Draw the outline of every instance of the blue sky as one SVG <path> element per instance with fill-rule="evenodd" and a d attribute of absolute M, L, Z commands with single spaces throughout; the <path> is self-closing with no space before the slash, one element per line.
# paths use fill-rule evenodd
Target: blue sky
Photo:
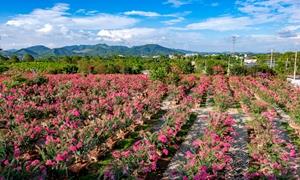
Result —
<path fill-rule="evenodd" d="M 231 51 L 231 36 L 237 36 L 237 42 L 236 47 L 237 51 L 267 52 L 271 49 L 282 51 L 300 49 L 300 0 L 234 0 L 230 1 L 206 0 L 85 0 L 25 0 L 10 0 L 0 5 L 0 33 L 1 37 L 0 46 L 5 49 L 20 48 L 35 45 L 44 45 L 50 47 L 60 47 L 65 45 L 106 43 L 112 45 L 124 45 L 131 46 L 155 43 L 168 47 L 199 51 Z"/>

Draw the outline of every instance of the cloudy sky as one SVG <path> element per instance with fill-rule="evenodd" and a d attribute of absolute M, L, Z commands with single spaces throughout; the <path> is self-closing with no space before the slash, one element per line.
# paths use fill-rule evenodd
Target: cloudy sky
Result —
<path fill-rule="evenodd" d="M 300 49 L 300 0 L 222 0 L 96 0 L 10 0 L 0 4 L 0 47 L 7 49 L 19 48 L 37 45 L 44 45 L 50 47 L 60 47 L 65 45 L 106 43 L 112 45 L 123 45 L 130 46 L 156 43 L 167 47 L 198 51 L 232 51 L 231 36 L 237 36 L 236 50 L 241 51 L 266 52 L 272 49 L 283 51 Z"/>

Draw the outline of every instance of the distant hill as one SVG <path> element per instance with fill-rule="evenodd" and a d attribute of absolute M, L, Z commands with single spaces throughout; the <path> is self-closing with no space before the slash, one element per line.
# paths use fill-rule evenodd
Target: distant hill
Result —
<path fill-rule="evenodd" d="M 94 45 L 79 45 L 67 46 L 59 48 L 54 48 L 52 49 L 41 45 L 35 46 L 30 47 L 17 50 L 13 50 L 3 51 L 2 54 L 8 56 L 14 55 L 21 56 L 25 54 L 29 54 L 35 57 L 56 56 L 63 56 L 80 55 L 97 56 L 95 55 L 104 56 L 116 55 L 135 56 L 149 56 L 162 55 L 177 54 L 181 54 L 192 53 L 189 51 L 181 50 L 168 48 L 155 44 L 150 44 L 139 46 L 130 47 L 122 46 L 111 46 L 104 44 L 98 44 Z"/>

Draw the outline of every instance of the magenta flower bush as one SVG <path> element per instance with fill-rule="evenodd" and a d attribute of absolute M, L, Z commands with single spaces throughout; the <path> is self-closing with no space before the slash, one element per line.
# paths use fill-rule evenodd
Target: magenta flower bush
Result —
<path fill-rule="evenodd" d="M 159 83 L 154 83 L 143 75 L 89 75 L 86 77 L 79 75 L 48 75 L 48 82 L 40 85 L 34 84 L 30 85 L 25 83 L 17 87 L 9 88 L 2 83 L 0 87 L 0 119 L 4 126 L 4 136 L 10 138 L 4 138 L 0 148 L 3 151 L 0 162 L 3 166 L 0 170 L 2 175 L 7 178 L 28 177 L 28 178 L 39 177 L 43 178 L 51 175 L 68 176 L 65 172 L 71 170 L 72 165 L 79 163 L 84 163 L 92 160 L 96 161 L 99 156 L 109 150 L 113 147 L 113 143 L 120 139 L 124 138 L 125 134 L 140 126 L 159 110 L 161 101 L 167 92 L 167 86 Z M 112 136 L 117 132 L 119 137 Z"/>
<path fill-rule="evenodd" d="M 186 165 L 179 171 L 174 173 L 174 175 L 178 176 L 178 174 L 185 179 L 206 179 L 225 178 L 225 172 L 231 169 L 232 158 L 229 154 L 229 150 L 234 140 L 235 132 L 233 126 L 235 124 L 235 120 L 230 116 L 226 114 L 220 113 L 210 113 L 206 120 L 208 124 L 206 129 L 204 131 L 203 135 L 193 142 L 193 150 L 185 152 L 187 159 Z"/>

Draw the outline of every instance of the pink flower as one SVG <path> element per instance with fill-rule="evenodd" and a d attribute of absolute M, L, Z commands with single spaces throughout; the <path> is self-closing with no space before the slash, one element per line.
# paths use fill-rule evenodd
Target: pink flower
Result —
<path fill-rule="evenodd" d="M 33 166 L 33 167 L 38 165 L 40 162 L 39 160 L 35 160 L 31 162 L 31 166 Z"/>
<path fill-rule="evenodd" d="M 167 131 L 167 132 L 169 136 L 173 136 L 174 134 L 174 132 L 170 127 Z"/>
<path fill-rule="evenodd" d="M 74 117 L 79 117 L 80 116 L 80 112 L 76 109 L 74 109 L 72 113 L 72 115 L 76 116 Z"/>
<path fill-rule="evenodd" d="M 56 164 L 55 161 L 49 160 L 47 160 L 45 164 L 48 166 L 54 166 Z"/>
<path fill-rule="evenodd" d="M 81 143 L 80 141 L 76 146 L 77 149 L 80 149 L 83 145 L 82 141 Z"/>
<path fill-rule="evenodd" d="M 296 151 L 293 149 L 291 149 L 290 152 L 290 157 L 295 158 L 296 156 Z"/>
<path fill-rule="evenodd" d="M 188 150 L 185 154 L 187 159 L 189 159 L 193 157 L 194 156 L 193 153 L 192 153 L 189 151 Z"/>
<path fill-rule="evenodd" d="M 167 149 L 163 149 L 162 153 L 163 151 L 163 154 L 168 155 L 168 153 L 169 153 Z"/>
<path fill-rule="evenodd" d="M 197 139 L 192 142 L 193 147 L 197 148 L 198 147 L 202 145 L 204 143 L 199 139 Z"/>
<path fill-rule="evenodd" d="M 158 140 L 163 143 L 165 143 L 163 144 L 167 143 L 167 141 L 168 141 L 166 136 L 162 134 L 161 134 L 158 136 Z"/>
<path fill-rule="evenodd" d="M 121 153 L 121 155 L 125 157 L 125 158 L 130 156 L 131 152 L 128 150 Z"/>
<path fill-rule="evenodd" d="M 14 157 L 17 158 L 19 157 L 21 153 L 19 148 L 17 147 L 15 147 L 14 152 Z"/>
<path fill-rule="evenodd" d="M 113 157 L 117 159 L 121 157 L 121 153 L 118 151 L 114 151 L 112 154 Z"/>
<path fill-rule="evenodd" d="M 77 147 L 73 145 L 72 144 L 69 148 L 69 150 L 73 152 L 77 151 Z"/>
<path fill-rule="evenodd" d="M 65 161 L 67 156 L 67 152 L 64 152 L 62 153 L 57 154 L 56 158 L 55 156 L 55 160 L 58 162 L 63 161 Z"/>
<path fill-rule="evenodd" d="M 9 165 L 9 161 L 7 160 L 6 160 L 3 162 L 5 166 Z"/>

